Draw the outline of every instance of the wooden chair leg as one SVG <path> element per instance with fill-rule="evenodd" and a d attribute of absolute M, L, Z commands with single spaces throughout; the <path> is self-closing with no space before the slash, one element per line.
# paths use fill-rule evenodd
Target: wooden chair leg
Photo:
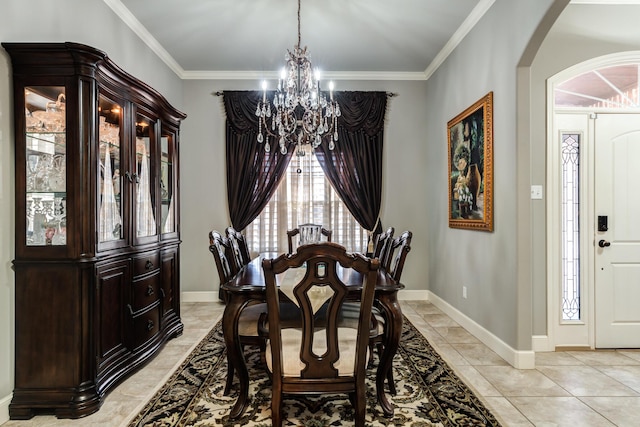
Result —
<path fill-rule="evenodd" d="M 364 390 L 362 386 L 360 389 L 355 392 L 354 401 L 354 411 L 355 427 L 365 427 L 366 404 L 366 400 Z"/>
<path fill-rule="evenodd" d="M 227 375 L 226 382 L 224 390 L 223 395 L 227 396 L 230 392 L 232 386 L 234 373 L 234 368 L 232 363 L 228 356 L 227 358 Z"/>
<path fill-rule="evenodd" d="M 396 395 L 397 393 L 393 376 L 393 368 L 390 368 L 388 372 L 387 373 L 387 381 L 389 386 L 389 390 L 391 395 Z"/>
<path fill-rule="evenodd" d="M 277 393 L 273 392 L 272 397 L 272 402 L 271 407 L 272 413 L 271 418 L 273 427 L 282 427 L 282 397 L 281 393 Z"/>

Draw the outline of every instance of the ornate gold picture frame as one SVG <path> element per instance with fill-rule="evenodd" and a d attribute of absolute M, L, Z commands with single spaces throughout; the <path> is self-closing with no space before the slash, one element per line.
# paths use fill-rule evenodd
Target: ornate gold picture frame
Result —
<path fill-rule="evenodd" d="M 492 195 L 493 181 L 493 91 L 489 93 L 447 123 L 448 150 L 449 212 L 449 227 L 487 231 L 493 231 L 493 200 Z"/>

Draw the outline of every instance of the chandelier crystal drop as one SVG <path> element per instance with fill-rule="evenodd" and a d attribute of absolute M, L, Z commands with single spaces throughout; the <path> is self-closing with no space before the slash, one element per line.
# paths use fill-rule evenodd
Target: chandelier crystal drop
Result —
<path fill-rule="evenodd" d="M 266 97 L 267 83 L 263 82 L 263 98 L 258 103 L 255 114 L 259 119 L 259 132 L 257 138 L 258 143 L 264 143 L 266 153 L 271 151 L 270 139 L 278 141 L 281 153 L 286 154 L 288 145 L 295 145 L 297 153 L 304 153 L 301 146 L 309 144 L 314 148 L 319 146 L 323 140 L 329 140 L 329 149 L 333 150 L 338 139 L 337 124 L 337 118 L 341 116 L 339 104 L 333 99 L 333 82 L 329 86 L 329 99 L 320 87 L 319 71 L 313 69 L 306 46 L 301 49 L 300 22 L 300 0 L 298 0 L 298 42 L 292 51 L 288 50 L 285 56 L 286 64 L 279 78 L 276 92 L 272 102 Z"/>

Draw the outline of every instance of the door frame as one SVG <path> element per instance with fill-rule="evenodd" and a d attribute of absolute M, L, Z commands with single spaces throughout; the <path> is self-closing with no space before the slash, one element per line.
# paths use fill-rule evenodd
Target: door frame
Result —
<path fill-rule="evenodd" d="M 580 74 L 604 67 L 636 63 L 640 62 L 640 51 L 631 51 L 602 56 L 585 61 L 561 71 L 548 79 L 546 87 L 546 113 L 547 117 L 546 134 L 546 164 L 547 198 L 546 209 L 547 239 L 547 351 L 553 351 L 559 348 L 595 348 L 595 246 L 595 208 L 594 193 L 595 183 L 594 164 L 595 159 L 594 134 L 596 114 L 613 113 L 617 114 L 630 113 L 640 114 L 640 110 L 618 109 L 589 109 L 579 108 L 573 109 L 555 108 L 554 91 L 556 85 Z M 579 321 L 563 321 L 561 314 L 562 274 L 561 205 L 561 159 L 558 143 L 561 131 L 575 131 L 582 135 L 580 155 L 580 275 L 580 295 L 581 317 Z M 576 129 L 561 129 L 558 125 L 560 115 L 567 117 L 571 116 L 579 124 Z"/>

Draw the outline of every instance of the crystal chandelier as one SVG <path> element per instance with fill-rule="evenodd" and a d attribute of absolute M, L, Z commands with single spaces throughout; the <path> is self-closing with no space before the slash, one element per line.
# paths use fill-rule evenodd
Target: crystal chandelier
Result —
<path fill-rule="evenodd" d="M 329 100 L 321 90 L 318 71 L 313 71 L 306 45 L 301 49 L 300 38 L 300 0 L 298 0 L 298 42 L 292 51 L 288 50 L 285 56 L 286 66 L 282 71 L 273 101 L 273 107 L 266 97 L 267 82 L 263 81 L 263 97 L 256 110 L 256 115 L 259 119 L 259 132 L 257 138 L 258 143 L 265 143 L 265 151 L 270 153 L 271 147 L 269 141 L 270 137 L 278 141 L 281 153 L 286 154 L 288 145 L 294 144 L 298 153 L 303 153 L 302 146 L 308 144 L 315 148 L 319 146 L 325 138 L 329 140 L 329 149 L 333 150 L 338 139 L 337 124 L 337 119 L 341 114 L 338 103 L 333 99 L 333 82 L 330 83 Z"/>

